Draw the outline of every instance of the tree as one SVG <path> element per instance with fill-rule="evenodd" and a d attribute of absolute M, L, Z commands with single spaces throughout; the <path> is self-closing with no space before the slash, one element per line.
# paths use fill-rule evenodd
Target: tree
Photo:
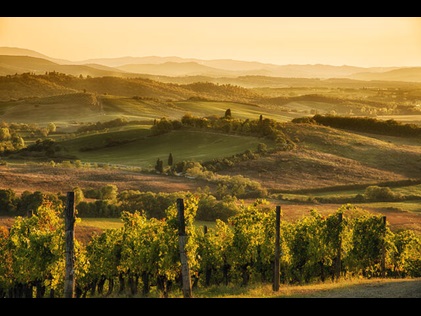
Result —
<path fill-rule="evenodd" d="M 55 123 L 51 122 L 50 122 L 47 127 L 48 133 L 52 133 L 56 132 L 56 127 Z"/>
<path fill-rule="evenodd" d="M 21 149 L 25 147 L 25 143 L 23 138 L 20 136 L 15 135 L 15 136 L 12 137 L 12 143 L 15 149 Z"/>
<path fill-rule="evenodd" d="M 9 140 L 11 137 L 11 135 L 8 127 L 4 127 L 0 128 L 0 141 L 2 141 Z"/>
<path fill-rule="evenodd" d="M 117 198 L 118 193 L 118 189 L 116 185 L 112 184 L 108 185 L 101 187 L 100 191 L 101 195 L 101 198 L 104 200 L 108 200 L 115 201 Z"/>
<path fill-rule="evenodd" d="M 155 170 L 160 173 L 163 173 L 163 161 L 158 158 L 155 166 Z"/>
<path fill-rule="evenodd" d="M 83 190 L 79 187 L 77 186 L 73 188 L 73 189 L 75 196 L 75 200 L 74 202 L 76 206 L 81 202 L 84 200 L 84 195 Z"/>
<path fill-rule="evenodd" d="M 1 189 L 0 192 L 0 214 L 5 215 L 14 215 L 13 213 L 16 211 L 17 199 L 15 192 L 11 189 L 10 188 L 8 189 Z"/>
<path fill-rule="evenodd" d="M 168 165 L 171 166 L 173 165 L 173 158 L 172 153 L 170 153 L 168 159 Z"/>

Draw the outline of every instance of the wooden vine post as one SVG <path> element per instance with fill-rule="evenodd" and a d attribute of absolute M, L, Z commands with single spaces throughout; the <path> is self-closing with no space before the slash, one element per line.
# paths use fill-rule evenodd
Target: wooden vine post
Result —
<path fill-rule="evenodd" d="M 341 262 L 342 260 L 341 255 L 342 241 L 341 234 L 341 230 L 343 218 L 343 213 L 339 213 L 338 216 L 338 242 L 337 253 L 335 261 L 335 279 L 339 281 L 341 269 Z"/>
<path fill-rule="evenodd" d="M 280 222 L 281 208 L 280 206 L 276 206 L 276 218 L 275 227 L 276 231 L 275 240 L 275 251 L 274 270 L 274 274 L 273 291 L 279 291 L 280 283 Z"/>
<path fill-rule="evenodd" d="M 187 236 L 185 230 L 184 207 L 184 203 L 183 199 L 179 198 L 177 200 L 178 219 L 179 223 L 179 245 L 180 257 L 182 269 L 182 289 L 184 298 L 192 298 L 192 291 L 191 280 L 188 262 L 187 254 L 185 248 Z"/>
<path fill-rule="evenodd" d="M 74 250 L 74 239 L 75 235 L 74 231 L 75 217 L 74 192 L 67 192 L 67 198 L 65 210 L 65 269 L 64 292 L 64 298 L 74 298 L 75 288 L 74 263 L 75 261 Z"/>
<path fill-rule="evenodd" d="M 381 254 L 381 275 L 383 279 L 385 276 L 385 270 L 386 272 L 385 263 L 386 252 L 385 248 L 386 230 L 386 216 L 383 216 L 382 218 L 383 232 L 383 236 Z"/>

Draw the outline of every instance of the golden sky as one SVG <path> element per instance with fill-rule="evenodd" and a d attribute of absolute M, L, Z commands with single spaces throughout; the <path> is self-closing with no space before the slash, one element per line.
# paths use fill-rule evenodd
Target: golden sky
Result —
<path fill-rule="evenodd" d="M 317 64 L 346 65 L 367 67 L 384 66 L 421 66 L 421 18 L 417 17 L 8 17 L 0 18 L 0 46 L 31 49 L 50 57 L 75 61 L 97 58 L 159 56 L 175 56 L 187 58 L 212 59 L 233 59 L 278 64 Z"/>

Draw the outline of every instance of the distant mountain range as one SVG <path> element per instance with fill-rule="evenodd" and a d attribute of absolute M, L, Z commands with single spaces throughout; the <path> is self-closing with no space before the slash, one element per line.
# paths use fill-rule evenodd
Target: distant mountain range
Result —
<path fill-rule="evenodd" d="M 105 76 L 124 77 L 131 78 L 146 75 L 174 77 L 200 76 L 214 78 L 231 78 L 243 76 L 261 76 L 291 78 L 316 78 L 320 79 L 341 78 L 369 81 L 375 80 L 392 81 L 421 82 L 421 67 L 373 67 L 337 66 L 317 64 L 301 65 L 294 64 L 288 65 L 280 65 L 227 59 L 211 60 L 205 60 L 189 58 L 148 56 L 144 57 L 128 57 L 91 59 L 77 62 L 53 58 L 28 49 L 8 47 L 0 47 L 0 76 L 29 72 L 39 74 L 54 71 L 79 76 L 101 77 Z"/>

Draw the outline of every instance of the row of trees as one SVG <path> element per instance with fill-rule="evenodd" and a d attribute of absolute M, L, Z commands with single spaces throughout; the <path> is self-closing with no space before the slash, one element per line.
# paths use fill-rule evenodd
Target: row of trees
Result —
<path fill-rule="evenodd" d="M 120 218 L 124 210 L 133 213 L 136 211 L 142 211 L 147 218 L 154 218 L 161 219 L 165 217 L 165 210 L 172 204 L 176 202 L 177 198 L 183 198 L 191 193 L 186 192 L 166 193 L 142 192 L 138 190 L 126 190 L 119 192 L 117 186 L 110 184 L 97 189 L 82 190 L 79 186 L 74 188 L 76 209 L 79 217 L 84 218 Z M 44 193 L 40 191 L 31 192 L 26 190 L 19 195 L 11 189 L 0 189 L 0 216 L 6 216 L 10 217 L 21 216 L 26 216 L 35 212 L 37 208 L 46 203 L 50 203 L 56 208 L 63 208 L 66 197 L 61 194 Z M 231 216 L 237 213 L 239 209 L 239 202 L 236 197 L 226 196 L 219 200 L 209 192 L 209 190 L 198 190 L 195 194 L 199 199 L 197 214 L 197 220 L 213 221 L 217 219 L 225 221 Z"/>
<path fill-rule="evenodd" d="M 350 205 L 344 205 L 333 214 L 324 217 L 314 210 L 296 222 L 281 221 L 280 233 L 280 283 L 285 284 L 303 284 L 332 278 L 365 277 L 421 277 L 421 240 L 411 231 L 391 232 L 383 216 L 371 215 Z M 109 229 L 97 235 L 86 245 L 75 241 L 75 276 L 77 297 L 93 297 L 113 295 L 126 296 L 151 296 L 154 291 L 164 298 L 181 288 L 181 268 L 178 239 L 179 220 L 175 203 L 166 209 L 164 219 L 148 218 L 141 212 L 123 212 L 121 218 L 125 226 L 119 229 Z M 225 284 L 247 285 L 258 282 L 272 282 L 274 274 L 275 210 L 262 210 L 257 203 L 242 207 L 239 213 L 229 218 L 227 223 L 216 219 L 215 226 L 202 228 L 194 225 L 199 200 L 192 195 L 185 199 L 185 230 L 187 238 L 185 248 L 191 275 L 193 288 Z M 63 297 L 64 253 L 65 246 L 62 210 L 43 203 L 30 217 L 17 217 L 10 229 L 0 228 L 0 290 L 0 297 Z M 76 218 L 76 230 L 80 219 Z"/>
<path fill-rule="evenodd" d="M 130 190 L 119 191 L 116 185 L 110 184 L 96 189 L 87 189 L 83 190 L 79 187 L 74 187 L 76 208 L 79 216 L 83 218 L 88 217 L 93 218 L 98 217 L 119 218 L 123 211 L 133 212 L 142 210 L 148 218 L 154 217 L 160 219 L 165 218 L 165 210 L 179 198 L 184 198 L 189 192 L 159 193 Z M 208 187 L 196 190 L 195 194 L 199 199 L 197 215 L 198 220 L 212 221 L 219 219 L 226 222 L 229 217 L 238 213 L 241 202 L 236 195 L 246 195 L 246 190 L 253 190 L 257 192 L 261 190 L 242 176 L 230 177 L 230 182 L 217 184 L 216 192 L 212 194 Z M 42 204 L 47 201 L 56 205 L 64 206 L 65 197 L 61 194 L 43 193 L 39 191 L 31 192 L 25 191 L 19 196 L 11 189 L 0 189 L 0 216 L 15 216 L 29 214 L 33 212 Z M 354 198 L 346 197 L 309 197 L 308 200 L 324 203 L 352 203 L 384 201 L 401 201 L 407 199 L 415 200 L 420 197 L 393 192 L 389 187 L 368 186 L 362 194 L 357 194 Z M 278 200 L 286 201 L 303 202 L 303 198 L 294 199 L 279 195 Z M 259 200 L 261 205 L 269 204 L 263 197 L 253 197 Z"/>
<path fill-rule="evenodd" d="M 279 149 L 289 150 L 294 148 L 295 146 L 294 142 L 283 133 L 284 124 L 272 119 L 264 118 L 261 114 L 258 119 L 253 120 L 249 119 L 235 119 L 230 109 L 227 109 L 222 117 L 215 116 L 207 117 L 197 117 L 190 114 L 186 114 L 179 120 L 171 120 L 165 117 L 155 121 L 151 130 L 153 135 L 157 135 L 180 129 L 185 127 L 216 130 L 221 132 L 251 136 L 260 137 L 275 141 Z"/>
<path fill-rule="evenodd" d="M 398 122 L 392 119 L 386 120 L 379 120 L 375 118 L 363 117 L 354 117 L 330 115 L 320 115 L 318 114 L 311 117 L 296 118 L 291 121 L 294 123 L 304 123 L 319 124 L 336 128 L 353 130 L 363 132 L 375 133 L 379 134 L 395 136 L 416 137 L 421 135 L 421 127 L 415 124 L 406 124 Z"/>

